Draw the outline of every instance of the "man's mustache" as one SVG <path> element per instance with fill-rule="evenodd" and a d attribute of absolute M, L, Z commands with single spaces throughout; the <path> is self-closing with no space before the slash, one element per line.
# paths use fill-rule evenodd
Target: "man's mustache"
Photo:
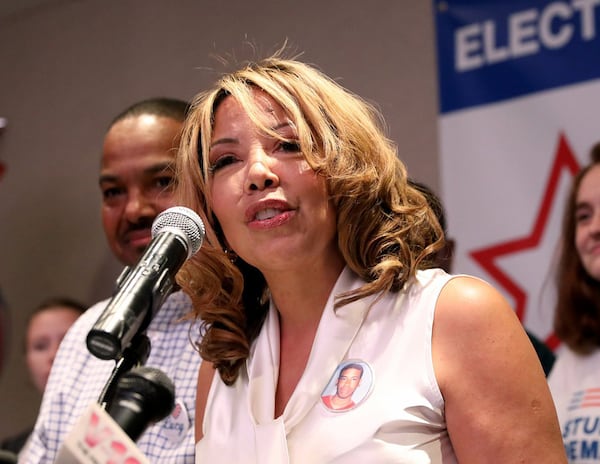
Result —
<path fill-rule="evenodd" d="M 141 219 L 135 223 L 127 223 L 127 226 L 124 232 L 124 233 L 133 232 L 140 230 L 150 229 L 151 228 L 153 223 L 153 219 L 151 218 L 143 218 Z"/>

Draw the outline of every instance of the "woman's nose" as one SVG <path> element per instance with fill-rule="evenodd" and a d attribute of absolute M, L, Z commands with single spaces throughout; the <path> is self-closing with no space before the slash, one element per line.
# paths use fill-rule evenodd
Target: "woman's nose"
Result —
<path fill-rule="evenodd" d="M 599 234 L 600 232 L 600 210 L 594 212 L 592 219 L 590 223 L 590 231 L 594 234 Z"/>
<path fill-rule="evenodd" d="M 261 191 L 268 188 L 272 188 L 279 185 L 279 178 L 272 170 L 267 159 L 262 158 L 253 161 L 248 170 L 248 174 L 246 184 L 246 191 L 250 192 L 255 191 Z"/>

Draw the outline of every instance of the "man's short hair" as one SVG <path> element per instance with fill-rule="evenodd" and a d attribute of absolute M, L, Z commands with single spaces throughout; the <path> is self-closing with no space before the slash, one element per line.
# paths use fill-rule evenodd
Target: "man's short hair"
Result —
<path fill-rule="evenodd" d="M 146 114 L 170 118 L 179 121 L 184 122 L 190 107 L 189 103 L 185 101 L 173 98 L 161 97 L 156 97 L 134 103 L 117 115 L 111 122 L 109 128 L 118 122 L 127 118 Z"/>
<path fill-rule="evenodd" d="M 342 375 L 343 372 L 349 369 L 354 369 L 359 370 L 360 374 L 361 379 L 363 374 L 364 369 L 362 365 L 358 363 L 350 363 L 342 367 L 342 368 L 338 377 Z"/>

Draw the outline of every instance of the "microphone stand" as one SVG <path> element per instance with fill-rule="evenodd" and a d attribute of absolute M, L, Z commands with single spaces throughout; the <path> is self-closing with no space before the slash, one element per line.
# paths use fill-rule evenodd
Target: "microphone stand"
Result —
<path fill-rule="evenodd" d="M 149 338 L 145 333 L 137 333 L 132 339 L 129 345 L 123 351 L 122 355 L 117 361 L 113 370 L 99 397 L 98 402 L 103 409 L 107 409 L 108 405 L 112 402 L 117 384 L 122 375 L 130 370 L 134 367 L 145 364 L 150 353 L 151 345 Z"/>

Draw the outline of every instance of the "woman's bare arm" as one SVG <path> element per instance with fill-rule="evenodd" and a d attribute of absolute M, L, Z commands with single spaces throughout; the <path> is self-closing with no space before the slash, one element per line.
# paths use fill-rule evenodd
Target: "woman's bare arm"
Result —
<path fill-rule="evenodd" d="M 432 344 L 434 368 L 445 402 L 445 413 L 449 435 L 460 463 L 541 463 L 550 464 L 567 462 L 554 406 L 542 368 L 524 329 L 508 303 L 497 290 L 483 281 L 470 277 L 455 277 L 442 290 L 437 304 L 434 322 Z"/>

